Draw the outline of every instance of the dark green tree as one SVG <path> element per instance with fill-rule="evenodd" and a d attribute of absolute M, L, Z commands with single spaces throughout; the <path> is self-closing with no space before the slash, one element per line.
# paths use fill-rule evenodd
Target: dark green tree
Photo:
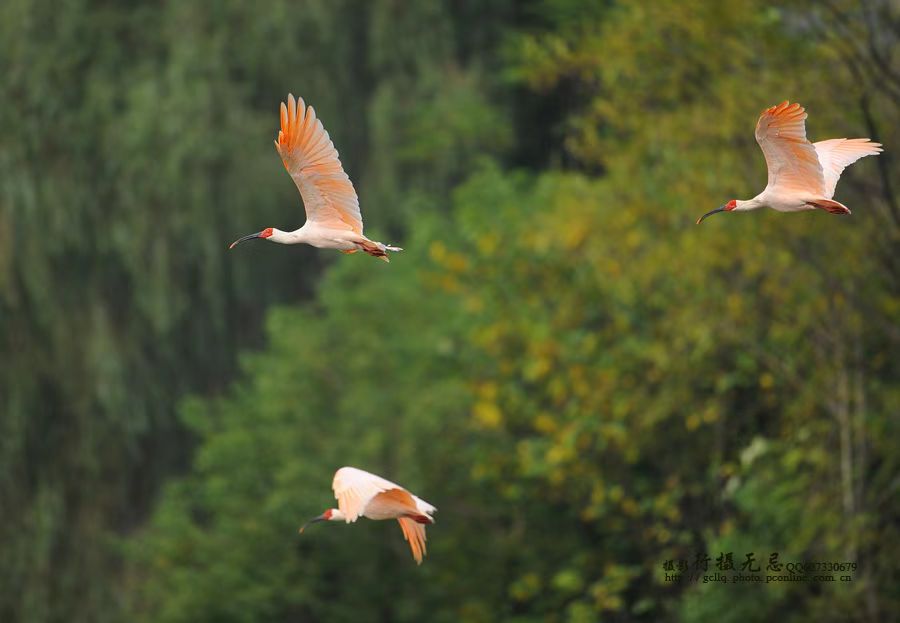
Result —
<path fill-rule="evenodd" d="M 398 238 L 413 201 L 398 188 L 444 189 L 466 173 L 474 154 L 501 152 L 509 134 L 489 103 L 503 87 L 482 88 L 507 6 L 499 2 L 486 19 L 467 26 L 472 6 L 433 1 L 401 9 L 393 2 L 309 1 L 115 4 L 86 0 L 58 4 L 36 0 L 11 0 L 0 5 L 0 331 L 0 581 L 0 619 L 30 621 L 99 621 L 117 619 L 123 602 L 113 537 L 135 528 L 144 518 L 163 479 L 185 467 L 193 439 L 174 415 L 176 402 L 187 392 L 213 396 L 229 384 L 238 349 L 260 343 L 262 315 L 271 304 L 308 298 L 327 257 L 308 250 L 249 247 L 229 256 L 225 246 L 238 235 L 270 225 L 292 227 L 303 222 L 297 194 L 272 147 L 279 101 L 291 90 L 315 105 L 341 152 L 344 165 L 356 181 L 369 227 L 391 228 Z M 450 125 L 439 143 L 423 144 L 409 128 L 445 128 L 437 120 Z M 416 211 L 440 210 L 448 202 L 438 193 L 415 200 Z"/>

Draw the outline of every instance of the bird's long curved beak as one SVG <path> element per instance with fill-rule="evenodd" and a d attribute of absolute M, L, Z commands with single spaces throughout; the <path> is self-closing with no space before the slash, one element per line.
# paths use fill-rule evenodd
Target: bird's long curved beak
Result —
<path fill-rule="evenodd" d="M 722 212 L 726 210 L 725 206 L 721 206 L 721 207 L 714 209 L 700 217 L 696 222 L 698 225 L 705 219 L 715 213 Z"/>
<path fill-rule="evenodd" d="M 237 240 L 230 245 L 228 249 L 231 249 L 242 242 L 253 239 L 261 237 L 262 232 L 258 232 L 256 233 L 250 234 L 242 237 Z"/>
<path fill-rule="evenodd" d="M 301 535 L 307 527 L 311 524 L 326 520 L 323 514 L 313 518 L 308 521 L 298 530 Z"/>

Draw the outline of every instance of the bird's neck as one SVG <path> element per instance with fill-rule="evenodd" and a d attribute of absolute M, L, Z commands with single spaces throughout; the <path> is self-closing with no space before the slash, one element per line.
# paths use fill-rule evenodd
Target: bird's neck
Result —
<path fill-rule="evenodd" d="M 294 231 L 288 232 L 273 228 L 273 233 L 269 240 L 276 243 L 283 244 L 298 244 L 305 241 L 305 233 L 302 227 L 299 229 Z"/>
<path fill-rule="evenodd" d="M 736 206 L 733 211 L 748 211 L 764 207 L 766 204 L 761 195 L 760 195 L 748 200 L 736 200 Z"/>

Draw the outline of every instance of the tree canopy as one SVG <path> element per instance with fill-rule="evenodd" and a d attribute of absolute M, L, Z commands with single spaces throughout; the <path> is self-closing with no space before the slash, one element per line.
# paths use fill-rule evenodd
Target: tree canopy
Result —
<path fill-rule="evenodd" d="M 4 64 L 0 154 L 0 345 L 2 503 L 0 616 L 21 621 L 536 621 L 885 620 L 900 608 L 896 587 L 898 436 L 898 207 L 897 8 L 888 1 L 572 2 L 282 2 L 111 6 L 84 0 L 57 9 L 33 0 L 10 0 L 0 8 Z M 359 190 L 366 226 L 388 231 L 407 250 L 390 264 L 261 244 L 225 254 L 237 234 L 302 221 L 295 190 L 271 147 L 278 102 L 289 90 L 315 105 Z M 696 217 L 732 198 L 748 198 L 763 188 L 765 163 L 752 135 L 759 110 L 788 98 L 807 106 L 810 139 L 869 136 L 887 150 L 846 170 L 836 195 L 854 214 L 725 214 L 695 226 Z M 332 505 L 331 474 L 342 465 L 356 465 L 402 483 L 438 507 L 425 564 L 416 568 L 394 522 L 318 525 L 298 537 L 302 522 Z M 775 552 L 784 561 L 851 561 L 859 564 L 850 583 L 719 584 L 667 580 L 666 561 L 733 555 L 738 566 L 751 551 L 763 568 Z"/>

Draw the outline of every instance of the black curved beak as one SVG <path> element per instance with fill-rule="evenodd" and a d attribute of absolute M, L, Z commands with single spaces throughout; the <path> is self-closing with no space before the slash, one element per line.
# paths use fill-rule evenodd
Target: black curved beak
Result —
<path fill-rule="evenodd" d="M 230 245 L 228 249 L 231 249 L 242 242 L 253 239 L 261 237 L 262 232 L 258 232 L 256 233 L 250 234 L 242 237 L 237 240 Z"/>
<path fill-rule="evenodd" d="M 696 222 L 696 224 L 699 224 L 705 219 L 713 214 L 727 210 L 724 205 L 707 213 L 700 217 Z"/>
<path fill-rule="evenodd" d="M 311 524 L 326 520 L 324 514 L 313 518 L 308 521 L 298 530 L 301 535 L 307 527 Z"/>

